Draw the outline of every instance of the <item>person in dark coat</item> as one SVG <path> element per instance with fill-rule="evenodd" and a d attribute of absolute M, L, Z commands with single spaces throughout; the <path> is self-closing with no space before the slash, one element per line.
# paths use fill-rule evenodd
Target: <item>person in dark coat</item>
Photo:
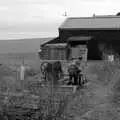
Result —
<path fill-rule="evenodd" d="M 80 57 L 82 56 L 78 57 L 77 61 L 76 59 L 76 64 L 78 68 L 78 72 L 77 70 L 78 74 L 77 72 L 78 76 L 78 83 L 81 87 L 82 83 L 82 70 L 81 65 L 82 57 Z"/>
<path fill-rule="evenodd" d="M 55 74 L 56 74 L 56 78 L 58 81 L 63 74 L 62 66 L 60 61 L 56 61 L 53 65 L 53 69 Z"/>
<path fill-rule="evenodd" d="M 52 80 L 55 84 L 56 84 L 58 80 L 59 80 L 63 73 L 62 66 L 60 61 L 56 61 L 52 63 L 47 62 L 43 62 L 41 66 L 41 72 L 42 70 L 45 77 L 45 80 L 48 81 Z"/>
<path fill-rule="evenodd" d="M 57 84 L 59 79 L 60 79 L 63 74 L 62 66 L 60 61 L 57 61 L 53 63 L 53 72 L 54 80 L 54 84 Z"/>

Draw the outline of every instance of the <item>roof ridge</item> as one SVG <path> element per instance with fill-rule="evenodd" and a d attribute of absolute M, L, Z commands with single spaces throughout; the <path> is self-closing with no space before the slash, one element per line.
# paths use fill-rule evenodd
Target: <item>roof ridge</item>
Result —
<path fill-rule="evenodd" d="M 65 24 L 66 21 L 67 23 L 68 18 L 67 18 L 63 21 L 65 22 L 62 22 L 58 29 Z"/>
<path fill-rule="evenodd" d="M 120 16 L 114 16 L 110 15 L 112 16 L 108 15 L 106 16 L 99 16 L 87 17 L 69 17 L 66 19 L 94 19 L 107 18 L 120 18 Z"/>
<path fill-rule="evenodd" d="M 77 28 L 82 29 L 90 29 L 88 28 L 93 29 L 97 29 L 95 28 L 99 29 L 103 28 L 106 29 L 110 28 L 113 29 L 117 29 L 119 28 L 120 30 L 120 16 L 104 15 L 105 16 L 101 16 L 85 17 L 70 17 L 66 18 L 66 19 L 61 25 L 59 28 L 60 29 L 65 28 L 63 29 L 67 28 L 71 29 L 70 28 L 74 29 L 72 28 L 79 29 Z"/>

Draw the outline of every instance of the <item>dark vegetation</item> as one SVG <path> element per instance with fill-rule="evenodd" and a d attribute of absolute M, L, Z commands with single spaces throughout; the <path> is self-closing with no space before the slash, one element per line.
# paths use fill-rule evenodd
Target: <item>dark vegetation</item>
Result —
<path fill-rule="evenodd" d="M 71 97 L 71 93 L 67 92 L 67 93 L 63 90 L 61 89 L 53 88 L 50 81 L 46 83 L 44 82 L 40 82 L 41 79 L 40 68 L 39 69 L 34 66 L 33 68 L 32 64 L 26 71 L 25 75 L 25 79 L 24 81 L 20 81 L 20 79 L 16 76 L 17 71 L 19 70 L 20 64 L 9 64 L 4 64 L 0 66 L 0 114 L 1 120 L 46 120 L 50 120 L 63 118 L 63 114 L 65 107 L 68 103 L 68 99 Z M 25 65 L 28 66 L 29 66 L 29 64 L 27 65 L 27 62 L 25 62 Z"/>
<path fill-rule="evenodd" d="M 98 63 L 92 62 L 87 65 L 89 66 L 86 72 L 88 73 L 88 76 L 90 80 L 90 84 L 86 87 L 79 91 L 79 94 L 77 94 L 75 99 L 74 100 L 71 104 L 66 111 L 67 111 L 67 114 L 72 114 L 73 118 L 77 119 L 78 120 L 111 120 L 116 119 L 114 120 L 119 120 L 120 116 L 119 110 L 120 108 L 120 101 L 119 103 L 120 97 L 120 67 L 119 63 L 97 62 Z"/>
<path fill-rule="evenodd" d="M 66 91 L 56 88 L 52 89 L 50 81 L 46 84 L 45 82 L 40 82 L 41 78 L 40 69 L 37 62 L 29 56 L 29 61 L 27 58 L 25 61 L 26 66 L 30 66 L 26 72 L 26 76 L 24 81 L 16 80 L 16 70 L 20 65 L 21 61 L 16 64 L 16 59 L 12 59 L 12 64 L 2 64 L 0 67 L 0 119 L 3 120 L 25 120 L 54 120 L 56 117 L 56 120 L 74 120 L 72 119 L 81 120 L 115 120 L 119 120 L 120 116 L 119 112 L 120 108 L 120 71 L 120 66 L 119 61 L 113 63 L 101 61 L 95 62 L 97 61 L 89 61 L 85 70 L 86 75 L 89 80 L 89 84 L 81 89 L 78 90 L 74 95 L 69 92 L 64 92 Z M 63 67 L 63 70 L 66 74 L 66 69 L 69 63 L 62 63 Z"/>

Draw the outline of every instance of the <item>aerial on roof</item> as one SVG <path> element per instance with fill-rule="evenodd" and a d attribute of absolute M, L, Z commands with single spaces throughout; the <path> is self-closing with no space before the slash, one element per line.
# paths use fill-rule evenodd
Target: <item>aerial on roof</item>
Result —
<path fill-rule="evenodd" d="M 78 18 L 80 17 L 67 18 L 59 28 L 60 29 L 120 29 L 120 16 L 94 16 L 92 17 L 82 17 Z"/>

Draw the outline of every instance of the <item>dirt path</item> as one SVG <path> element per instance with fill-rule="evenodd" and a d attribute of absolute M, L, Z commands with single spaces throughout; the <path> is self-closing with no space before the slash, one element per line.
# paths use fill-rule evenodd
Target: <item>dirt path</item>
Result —
<path fill-rule="evenodd" d="M 88 74 L 90 79 L 89 84 L 83 88 L 78 90 L 75 97 L 74 98 L 70 103 L 66 110 L 66 114 L 70 117 L 69 118 L 77 120 L 118 120 L 120 119 L 120 115 L 119 114 L 116 110 L 111 103 L 110 89 L 100 81 L 96 80 L 98 79 L 96 75 L 94 74 Z"/>

